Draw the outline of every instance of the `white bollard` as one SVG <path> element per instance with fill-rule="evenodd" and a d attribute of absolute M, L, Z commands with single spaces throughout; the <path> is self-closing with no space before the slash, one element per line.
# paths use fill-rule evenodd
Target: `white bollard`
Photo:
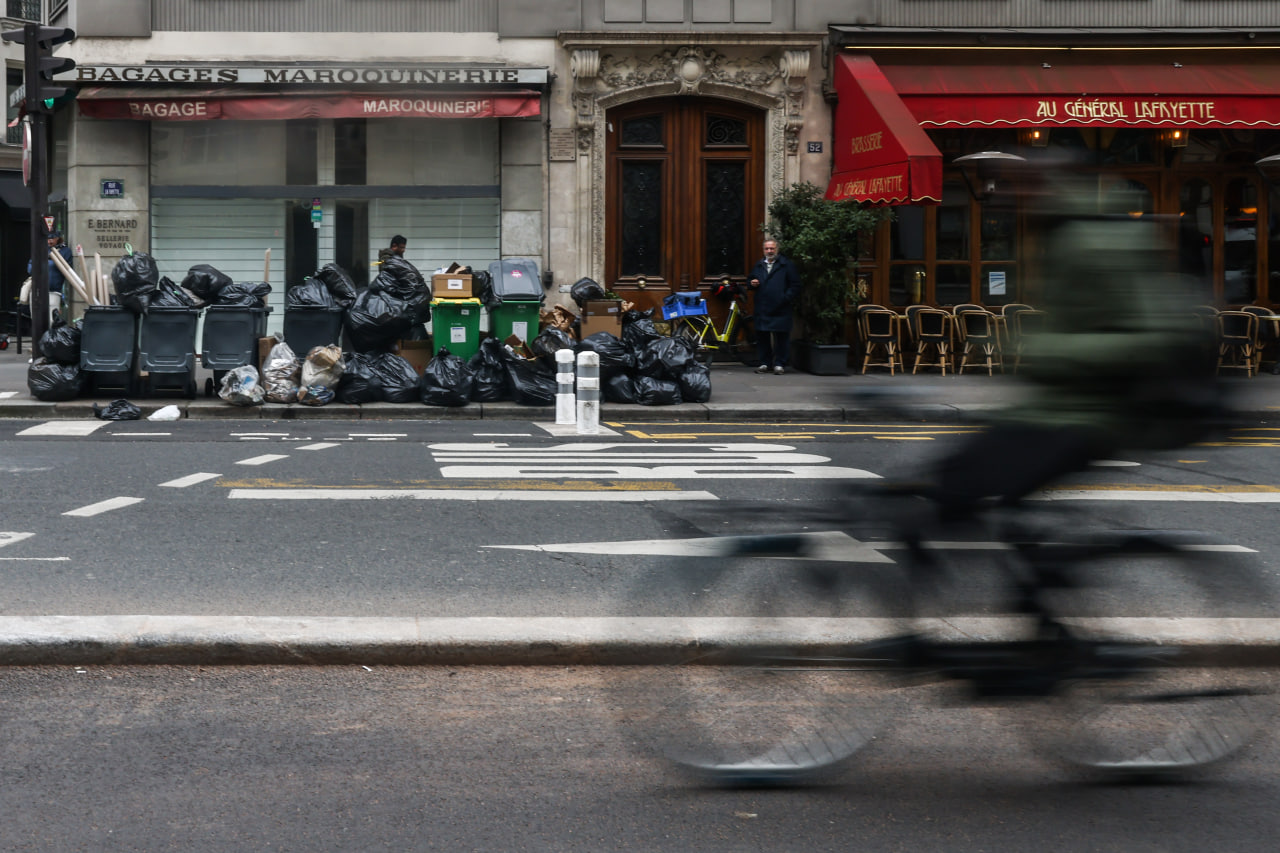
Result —
<path fill-rule="evenodd" d="M 588 351 L 577 354 L 577 434 L 594 435 L 599 433 L 600 404 L 599 355 L 593 352 Z"/>
<path fill-rule="evenodd" d="M 556 351 L 555 356 L 557 367 L 556 424 L 561 425 L 574 424 L 576 420 L 576 407 L 574 389 L 574 354 L 572 350 L 567 348 Z"/>

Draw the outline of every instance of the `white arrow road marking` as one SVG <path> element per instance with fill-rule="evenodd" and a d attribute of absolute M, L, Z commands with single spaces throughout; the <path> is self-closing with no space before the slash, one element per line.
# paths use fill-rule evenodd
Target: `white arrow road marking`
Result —
<path fill-rule="evenodd" d="M 0 532 L 0 548 L 12 544 L 16 542 L 24 540 L 33 536 L 34 532 Z"/>
<path fill-rule="evenodd" d="M 161 487 L 184 488 L 203 482 L 220 477 L 222 475 L 215 473 L 204 473 L 202 472 L 189 475 L 159 484 Z"/>
<path fill-rule="evenodd" d="M 15 391 L 4 391 L 0 393 L 0 399 L 8 399 L 17 396 L 19 392 Z"/>
<path fill-rule="evenodd" d="M 279 500 L 375 500 L 398 499 L 469 501 L 543 501 L 566 502 L 629 502 L 718 500 L 717 496 L 707 491 L 568 491 L 542 490 L 417 489 L 232 489 L 227 496 L 231 499 Z"/>
<path fill-rule="evenodd" d="M 685 478 L 753 479 L 859 479 L 879 476 L 861 469 L 825 466 L 832 459 L 817 454 L 799 453 L 789 445 L 746 443 L 702 444 L 672 443 L 633 444 L 623 443 L 582 442 L 542 447 L 521 447 L 500 443 L 454 443 L 429 446 L 443 476 L 453 478 L 574 478 L 662 479 Z"/>
<path fill-rule="evenodd" d="M 87 436 L 106 425 L 103 421 L 51 421 L 35 425 L 17 433 L 18 436 Z"/>
<path fill-rule="evenodd" d="M 87 517 L 94 516 L 109 511 L 143 502 L 144 498 L 126 497 L 117 497 L 62 513 L 68 516 Z"/>
<path fill-rule="evenodd" d="M 658 539 L 611 542 L 593 542 L 534 545 L 492 545 L 483 547 L 538 552 L 660 556 L 703 557 L 717 557 L 731 553 L 740 537 L 727 537 L 720 536 L 686 539 Z M 864 543 L 840 531 L 826 531 L 794 534 L 806 541 L 806 552 L 785 558 L 860 563 L 888 563 L 893 561 L 879 552 L 885 543 Z"/>

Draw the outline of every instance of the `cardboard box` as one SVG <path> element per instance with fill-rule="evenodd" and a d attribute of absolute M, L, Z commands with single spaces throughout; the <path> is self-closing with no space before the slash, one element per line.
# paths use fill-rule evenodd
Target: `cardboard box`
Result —
<path fill-rule="evenodd" d="M 471 274 L 449 273 L 432 275 L 433 298 L 469 298 L 473 296 Z"/>
<path fill-rule="evenodd" d="M 590 316 L 585 315 L 581 318 L 580 327 L 580 341 L 598 332 L 608 332 L 620 338 L 622 333 L 621 317 L 618 313 L 612 315 Z"/>
<path fill-rule="evenodd" d="M 395 352 L 411 364 L 419 376 L 423 374 L 426 367 L 433 357 L 433 350 L 432 341 L 426 340 L 402 340 L 397 343 Z"/>
<path fill-rule="evenodd" d="M 258 339 L 258 367 L 260 375 L 264 364 L 272 348 L 280 342 L 276 336 L 272 335 Z"/>
<path fill-rule="evenodd" d="M 583 317 L 620 316 L 623 312 L 621 299 L 613 300 L 586 300 L 583 312 Z"/>

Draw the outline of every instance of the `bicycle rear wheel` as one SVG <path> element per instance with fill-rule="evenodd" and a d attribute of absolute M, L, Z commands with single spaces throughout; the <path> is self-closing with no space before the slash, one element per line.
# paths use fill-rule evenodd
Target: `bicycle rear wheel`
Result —
<path fill-rule="evenodd" d="M 712 339 L 713 331 L 707 318 L 700 316 L 684 317 L 677 325 L 674 335 L 689 342 L 695 349 L 695 358 L 707 367 L 711 366 L 715 350 L 706 344 L 707 339 Z"/>
<path fill-rule="evenodd" d="M 1123 536 L 1071 568 L 1073 587 L 1054 592 L 1052 606 L 1072 632 L 1092 645 L 1079 672 L 1052 702 L 1047 718 L 1037 721 L 1036 738 L 1052 757 L 1097 775 L 1127 777 L 1184 774 L 1224 761 L 1247 747 L 1275 712 L 1275 697 L 1262 670 L 1235 666 L 1220 653 L 1232 638 L 1215 636 L 1229 627 L 1224 621 L 1272 614 L 1273 596 L 1249 553 L 1227 550 L 1210 539 L 1183 537 L 1173 542 L 1159 537 Z"/>
<path fill-rule="evenodd" d="M 903 579 L 892 562 L 872 565 L 828 562 L 805 555 L 806 536 L 727 538 L 728 552 L 715 560 L 665 574 L 663 583 L 680 584 L 681 614 L 673 619 L 698 650 L 684 663 L 664 668 L 652 691 L 644 696 L 644 736 L 667 761 L 702 780 L 724 786 L 789 784 L 829 771 L 869 744 L 900 700 L 888 674 L 901 659 L 903 624 L 892 609 L 907 600 Z"/>

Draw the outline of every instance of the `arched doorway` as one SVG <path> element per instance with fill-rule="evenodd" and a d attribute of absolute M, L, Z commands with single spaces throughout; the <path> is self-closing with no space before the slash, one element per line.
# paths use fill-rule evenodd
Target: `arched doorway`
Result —
<path fill-rule="evenodd" d="M 643 308 L 655 307 L 671 291 L 703 288 L 725 276 L 741 281 L 759 251 L 759 226 L 764 217 L 765 111 L 715 98 L 672 97 L 635 102 L 609 110 L 606 115 L 606 286 Z"/>

